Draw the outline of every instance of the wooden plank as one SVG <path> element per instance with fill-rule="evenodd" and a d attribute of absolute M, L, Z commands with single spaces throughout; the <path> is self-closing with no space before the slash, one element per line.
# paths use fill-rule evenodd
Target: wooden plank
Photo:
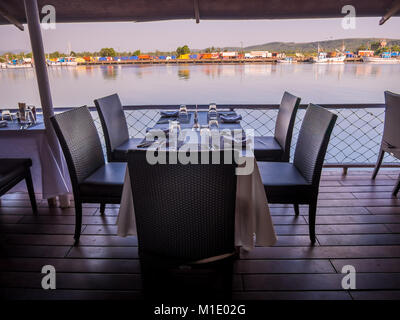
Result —
<path fill-rule="evenodd" d="M 75 225 L 62 225 L 40 224 L 42 225 L 34 224 L 0 224 L 0 233 L 7 233 L 30 234 L 74 234 L 75 229 Z"/>
<path fill-rule="evenodd" d="M 113 225 L 88 225 L 82 233 L 82 234 L 91 235 L 116 235 L 117 233 L 117 226 Z"/>
<path fill-rule="evenodd" d="M 394 234 L 364 234 L 362 235 L 318 235 L 318 241 L 321 246 L 338 246 L 340 245 L 347 246 L 364 245 L 362 246 L 373 245 L 400 245 L 400 235 Z"/>
<path fill-rule="evenodd" d="M 308 235 L 287 235 L 289 236 L 283 235 L 279 235 L 277 241 L 274 246 L 289 246 L 293 247 L 300 246 L 306 246 L 310 245 L 310 239 Z M 316 243 L 315 245 L 316 247 L 320 244 Z"/>
<path fill-rule="evenodd" d="M 400 233 L 400 224 L 387 224 L 386 227 L 392 232 L 396 233 Z"/>
<path fill-rule="evenodd" d="M 242 250 L 240 256 L 241 259 L 341 259 L 364 258 L 400 258 L 400 246 L 389 246 L 318 246 L 314 247 L 310 246 L 304 247 L 257 247 L 249 252 Z"/>
<path fill-rule="evenodd" d="M 367 192 L 357 193 L 353 193 L 356 198 L 361 199 L 395 199 L 398 197 L 393 196 L 391 191 L 386 191 L 388 192 Z"/>
<path fill-rule="evenodd" d="M 18 272 L 22 271 L 29 272 L 41 272 L 42 267 L 45 265 L 50 265 L 54 266 L 57 272 L 72 273 L 72 272 L 91 273 L 124 273 L 131 274 L 140 273 L 140 263 L 138 259 L 75 259 L 63 258 L 59 259 L 49 258 L 10 258 L 6 259 L 0 259 L 0 271 L 9 271 Z"/>
<path fill-rule="evenodd" d="M 272 216 L 272 220 L 274 225 L 302 225 L 307 224 L 307 222 L 302 215 L 297 217 L 294 215 L 291 216 Z"/>
<path fill-rule="evenodd" d="M 80 246 L 78 247 L 73 247 L 69 253 L 68 252 L 68 257 L 79 258 L 100 258 L 121 259 L 125 259 L 138 258 L 138 251 L 137 247 L 88 247 Z"/>
<path fill-rule="evenodd" d="M 75 208 L 66 208 L 64 209 L 58 208 L 38 207 L 38 215 L 42 217 L 47 215 L 54 216 L 58 215 L 67 216 L 75 216 Z M 33 216 L 32 210 L 30 206 L 28 207 L 4 207 L 0 206 L 0 215 L 4 214 L 9 215 L 13 214 L 20 215 Z M 82 213 L 84 215 L 94 215 L 97 210 L 96 208 L 83 208 Z"/>
<path fill-rule="evenodd" d="M 366 192 L 389 192 L 393 189 L 393 185 L 383 186 L 367 185 L 369 186 L 351 186 L 331 187 L 320 187 L 319 192 L 322 193 L 338 193 L 336 192 L 344 193 L 349 192 L 347 193 Z"/>
<path fill-rule="evenodd" d="M 316 224 L 370 224 L 391 223 L 400 223 L 400 215 L 361 215 L 339 216 L 335 216 L 316 216 Z M 304 218 L 308 223 L 308 216 L 304 216 Z"/>
<path fill-rule="evenodd" d="M 26 288 L 10 288 L 4 289 L 0 288 L 0 297 L 9 300 L 130 300 L 143 299 L 143 295 L 141 291 L 129 290 L 131 291 L 109 290 L 59 290 L 61 289 L 53 290 L 34 289 Z"/>
<path fill-rule="evenodd" d="M 341 290 L 343 291 L 263 291 L 241 292 L 233 292 L 233 300 L 351 300 L 351 296 L 348 292 Z"/>
<path fill-rule="evenodd" d="M 21 219 L 19 223 L 32 224 L 71 224 L 75 225 L 75 216 L 53 216 L 49 215 L 47 216 L 25 216 Z M 111 224 L 115 225 L 116 223 L 117 217 L 97 216 L 88 216 L 86 215 L 82 217 L 82 224 L 97 225 L 106 225 Z"/>
<path fill-rule="evenodd" d="M 250 274 L 257 273 L 268 274 L 281 273 L 279 274 L 288 273 L 336 273 L 329 260 L 239 260 L 235 262 L 234 271 L 235 273 Z"/>
<path fill-rule="evenodd" d="M 387 227 L 383 224 L 344 224 L 342 225 L 316 225 L 316 234 L 360 234 L 383 233 L 388 233 L 390 232 Z M 277 225 L 273 227 L 275 228 L 276 235 L 303 235 L 309 233 L 308 225 Z"/>
<path fill-rule="evenodd" d="M 58 289 L 71 289 L 86 290 L 90 289 L 95 290 L 137 290 L 141 289 L 141 276 L 137 274 L 106 274 L 84 273 L 65 273 L 57 272 L 56 284 Z M 0 275 L 0 282 L 3 287 L 26 288 L 41 288 L 41 281 L 44 275 L 40 272 L 2 272 Z"/>
<path fill-rule="evenodd" d="M 277 291 L 284 290 L 342 290 L 341 282 L 343 278 L 343 274 L 296 274 L 274 275 L 267 275 L 262 274 L 258 275 L 243 275 L 244 289 L 246 291 L 258 290 L 256 291 L 264 290 L 268 291 L 273 290 Z M 357 290 L 375 290 L 396 289 L 400 288 L 400 273 L 358 273 L 356 282 Z"/>
<path fill-rule="evenodd" d="M 318 206 L 327 207 L 341 207 L 345 206 L 350 207 L 356 206 L 354 207 L 360 207 L 379 206 L 377 207 L 386 206 L 400 206 L 400 199 L 358 199 L 350 200 L 346 199 L 340 200 L 319 200 L 318 202 Z"/>
<path fill-rule="evenodd" d="M 345 215 L 372 214 L 364 207 L 337 207 L 333 208 L 327 207 L 317 207 L 317 216 L 326 215 Z M 294 211 L 293 207 L 270 207 L 271 216 L 276 215 L 289 215 L 294 216 Z M 308 215 L 308 206 L 300 206 L 300 215 Z M 400 207 L 399 210 L 400 213 Z"/>
<path fill-rule="evenodd" d="M 50 257 L 65 257 L 71 247 L 67 246 L 21 246 L 9 245 L 5 245 L 0 248 L 0 256 L 4 258 L 5 257 L 45 257 L 43 258 Z"/>
<path fill-rule="evenodd" d="M 23 217 L 24 216 L 18 215 L 0 215 L 0 224 L 15 224 L 19 222 Z"/>
<path fill-rule="evenodd" d="M 366 207 L 366 208 L 371 214 L 375 214 L 377 215 L 381 214 L 386 215 L 396 214 L 400 214 L 400 207 L 381 206 L 379 207 Z"/>
<path fill-rule="evenodd" d="M 400 290 L 394 290 L 392 291 L 353 291 L 350 293 L 351 295 L 354 300 L 400 300 Z"/>
<path fill-rule="evenodd" d="M 340 199 L 355 199 L 356 197 L 351 193 L 346 193 L 337 192 L 333 193 L 319 193 L 318 198 L 319 200 L 323 200 Z"/>
<path fill-rule="evenodd" d="M 400 272 L 400 259 L 333 259 L 331 261 L 337 271 L 340 273 L 344 265 L 350 265 L 354 266 L 357 272 L 377 273 L 378 272 L 387 272 L 391 273 L 396 272 Z"/>

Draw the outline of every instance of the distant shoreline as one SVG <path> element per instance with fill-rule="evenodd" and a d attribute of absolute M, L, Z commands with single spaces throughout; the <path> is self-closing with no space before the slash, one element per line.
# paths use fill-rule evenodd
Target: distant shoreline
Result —
<path fill-rule="evenodd" d="M 273 58 L 257 58 L 255 59 L 192 59 L 156 60 L 143 60 L 121 61 L 103 61 L 83 62 L 79 62 L 78 66 L 105 65 L 138 65 L 148 64 L 152 65 L 169 64 L 174 64 L 172 65 L 181 64 L 247 64 L 251 63 L 270 64 L 278 64 L 279 59 Z M 306 58 L 304 59 L 297 59 L 290 64 L 303 63 L 312 63 L 311 59 Z M 348 58 L 343 62 L 363 62 L 361 58 Z"/>

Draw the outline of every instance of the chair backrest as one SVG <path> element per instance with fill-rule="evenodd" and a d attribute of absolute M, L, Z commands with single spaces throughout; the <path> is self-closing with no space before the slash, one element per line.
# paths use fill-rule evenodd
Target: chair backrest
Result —
<path fill-rule="evenodd" d="M 118 93 L 98 99 L 94 100 L 95 105 L 97 109 L 101 122 L 105 140 L 108 161 L 113 161 L 112 153 L 114 149 L 129 139 L 129 135 L 127 123 L 126 119 L 121 102 L 119 98 Z"/>
<path fill-rule="evenodd" d="M 385 90 L 385 101 L 386 105 L 385 116 L 384 130 L 383 137 L 383 142 L 392 146 L 396 148 L 400 148 L 400 124 L 399 126 L 400 120 L 400 94 L 396 94 Z"/>
<path fill-rule="evenodd" d="M 313 186 L 318 187 L 320 179 L 323 164 L 330 138 L 333 129 L 338 116 L 322 107 L 313 104 L 309 104 L 304 117 L 299 134 L 294 156 L 294 164 L 309 183 L 312 183 Z"/>
<path fill-rule="evenodd" d="M 105 163 L 104 156 L 99 136 L 89 110 L 85 105 L 66 112 L 54 115 L 51 119 L 54 129 L 59 140 L 67 163 L 72 184 L 75 195 L 78 191 L 78 185 L 91 174 Z"/>
<path fill-rule="evenodd" d="M 128 165 L 132 189 L 139 247 L 140 252 L 182 261 L 192 261 L 234 252 L 234 232 L 236 185 L 235 164 L 172 164 L 149 164 L 146 159 L 146 152 L 141 150 L 133 150 L 128 153 Z M 167 158 L 171 156 L 172 152 L 163 152 Z M 199 160 L 202 152 L 198 152 Z M 219 158 L 223 159 L 222 153 Z"/>
<path fill-rule="evenodd" d="M 282 159 L 282 161 L 289 161 L 290 155 L 290 150 L 293 130 L 295 122 L 297 112 L 301 99 L 287 92 L 284 92 L 279 109 L 275 127 L 275 132 L 274 134 L 275 138 L 281 146 L 284 152 Z"/>

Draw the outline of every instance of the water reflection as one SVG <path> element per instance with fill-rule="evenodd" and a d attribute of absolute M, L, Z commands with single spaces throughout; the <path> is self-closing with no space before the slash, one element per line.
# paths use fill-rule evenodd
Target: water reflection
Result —
<path fill-rule="evenodd" d="M 87 104 L 92 105 L 93 99 L 118 91 L 124 104 L 155 104 L 208 103 L 212 101 L 219 103 L 278 103 L 284 91 L 288 90 L 301 97 L 304 104 L 312 101 L 316 103 L 342 103 L 383 102 L 383 92 L 388 89 L 397 92 L 400 79 L 400 65 L 379 65 L 355 63 L 338 65 L 320 64 L 248 64 L 154 65 L 85 66 L 71 67 L 54 67 L 48 68 L 53 100 L 56 106 L 66 106 Z M 10 69 L 0 70 L 0 108 L 16 105 L 18 101 L 25 101 L 30 104 L 39 104 L 40 100 L 38 95 L 34 68 L 29 69 Z"/>
<path fill-rule="evenodd" d="M 104 79 L 107 80 L 116 80 L 118 76 L 118 72 L 119 70 L 114 66 L 102 66 L 102 74 Z"/>
<path fill-rule="evenodd" d="M 190 70 L 186 68 L 184 69 L 179 68 L 178 71 L 178 78 L 181 80 L 189 80 L 190 78 Z"/>

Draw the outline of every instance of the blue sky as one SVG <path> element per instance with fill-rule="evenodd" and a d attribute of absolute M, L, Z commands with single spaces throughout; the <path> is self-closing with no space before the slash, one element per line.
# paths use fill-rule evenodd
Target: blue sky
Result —
<path fill-rule="evenodd" d="M 299 42 L 318 41 L 345 38 L 363 37 L 392 38 L 400 38 L 400 17 L 392 18 L 382 26 L 377 25 L 380 18 L 357 18 L 355 30 L 344 30 L 341 25 L 341 19 L 278 20 L 223 21 L 201 21 L 199 25 L 192 20 L 168 21 L 137 23 L 130 22 L 118 23 L 101 23 L 57 24 L 56 30 L 49 30 L 43 31 L 45 48 L 46 52 L 59 51 L 66 52 L 69 42 L 73 51 L 94 51 L 104 47 L 113 47 L 119 51 L 132 51 L 138 49 L 143 51 L 162 50 L 173 50 L 180 45 L 187 44 L 192 48 L 202 49 L 211 46 L 241 46 L 241 42 L 245 46 L 276 41 Z M 29 52 L 30 46 L 27 27 L 23 33 L 13 26 L 0 26 L 0 51 L 21 49 Z"/>

